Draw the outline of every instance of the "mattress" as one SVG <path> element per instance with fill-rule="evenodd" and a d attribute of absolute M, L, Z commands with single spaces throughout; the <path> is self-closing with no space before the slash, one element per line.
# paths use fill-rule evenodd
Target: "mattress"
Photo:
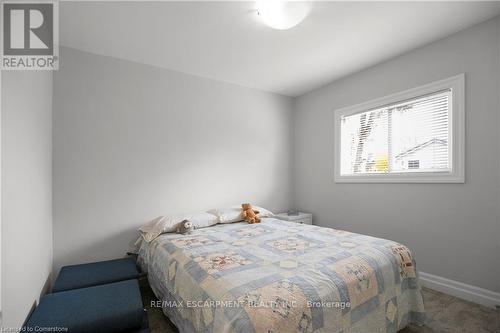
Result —
<path fill-rule="evenodd" d="M 149 243 L 144 242 L 140 247 L 138 261 L 147 275 L 151 286 L 159 301 L 152 306 L 161 306 L 163 311 L 181 332 L 396 332 L 411 323 L 419 325 L 425 321 L 425 311 L 414 258 L 407 247 L 392 241 L 339 230 L 266 218 L 259 224 L 236 223 L 219 225 L 196 230 L 191 235 L 164 234 Z"/>

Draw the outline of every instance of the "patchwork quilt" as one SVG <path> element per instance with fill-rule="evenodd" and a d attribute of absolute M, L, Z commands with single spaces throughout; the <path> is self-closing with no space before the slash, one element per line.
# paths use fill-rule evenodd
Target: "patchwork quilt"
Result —
<path fill-rule="evenodd" d="M 219 225 L 197 230 L 190 235 L 164 234 L 149 243 L 144 242 L 139 251 L 139 263 L 148 274 L 150 285 L 160 301 L 151 306 L 161 306 L 163 311 L 182 332 L 396 332 L 409 324 L 423 324 L 425 313 L 414 260 L 408 247 L 391 241 L 345 231 L 266 218 L 259 224 L 236 223 Z"/>

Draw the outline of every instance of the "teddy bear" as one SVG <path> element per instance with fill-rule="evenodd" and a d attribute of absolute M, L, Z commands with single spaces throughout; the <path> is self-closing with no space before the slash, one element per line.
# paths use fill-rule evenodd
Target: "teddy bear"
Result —
<path fill-rule="evenodd" d="M 246 203 L 242 205 L 242 216 L 244 220 L 251 224 L 256 223 L 260 223 L 260 218 L 258 217 L 259 211 L 253 209 L 251 205 L 252 204 Z"/>
<path fill-rule="evenodd" d="M 194 227 L 191 221 L 185 220 L 183 220 L 179 225 L 176 230 L 177 233 L 184 234 L 190 234 L 194 229 Z"/>

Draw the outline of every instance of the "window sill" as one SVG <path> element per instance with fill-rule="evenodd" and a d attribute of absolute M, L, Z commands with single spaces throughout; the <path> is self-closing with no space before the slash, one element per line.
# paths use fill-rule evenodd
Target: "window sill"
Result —
<path fill-rule="evenodd" d="M 424 174 L 414 174 L 410 175 L 404 174 L 378 175 L 373 175 L 343 176 L 335 175 L 335 183 L 465 183 L 465 175 L 430 173 L 426 173 Z"/>

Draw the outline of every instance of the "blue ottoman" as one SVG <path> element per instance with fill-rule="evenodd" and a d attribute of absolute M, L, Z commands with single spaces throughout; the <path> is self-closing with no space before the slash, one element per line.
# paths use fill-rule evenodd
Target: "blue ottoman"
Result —
<path fill-rule="evenodd" d="M 66 266 L 62 267 L 52 289 L 52 292 L 57 292 L 105 284 L 131 279 L 136 279 L 140 276 L 136 264 L 134 257 L 127 258 L 104 261 L 85 264 Z"/>
<path fill-rule="evenodd" d="M 52 331 L 83 332 L 122 332 L 139 331 L 143 323 L 144 311 L 137 279 L 119 282 L 103 285 L 49 294 L 41 298 L 40 303 L 28 320 L 26 326 L 26 331 L 44 328 Z"/>

